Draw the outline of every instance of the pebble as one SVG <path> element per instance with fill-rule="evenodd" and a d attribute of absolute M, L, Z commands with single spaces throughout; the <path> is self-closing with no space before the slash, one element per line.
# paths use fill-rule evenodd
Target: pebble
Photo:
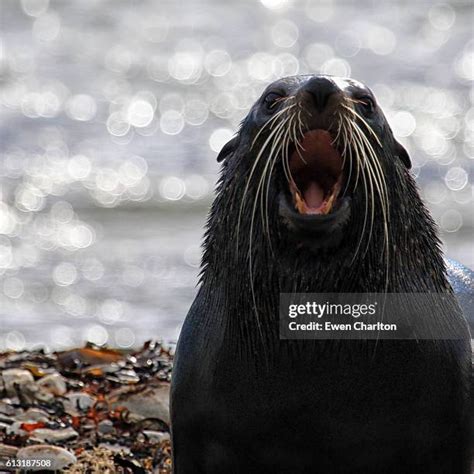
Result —
<path fill-rule="evenodd" d="M 75 438 L 79 435 L 73 428 L 69 427 L 68 428 L 60 429 L 39 428 L 33 431 L 31 437 L 32 439 L 44 442 L 50 442 L 55 443 L 67 441 Z"/>
<path fill-rule="evenodd" d="M 115 407 L 120 406 L 126 407 L 131 412 L 142 416 L 146 418 L 157 418 L 164 421 L 169 424 L 170 420 L 169 409 L 169 383 L 162 383 L 155 386 L 146 386 L 143 390 L 136 392 L 129 391 L 121 389 L 115 393 L 120 394 L 117 400 L 114 404 Z"/>
<path fill-rule="evenodd" d="M 114 426 L 112 421 L 108 420 L 102 420 L 98 425 L 98 431 L 103 434 L 108 434 L 113 432 L 114 430 Z"/>
<path fill-rule="evenodd" d="M 12 419 L 12 415 L 8 416 L 0 413 L 0 422 L 3 423 L 8 424 L 8 425 L 12 424 L 14 420 Z"/>
<path fill-rule="evenodd" d="M 21 428 L 24 422 L 22 421 L 16 421 L 7 427 L 6 432 L 8 434 L 19 435 L 23 436 L 27 435 L 27 432 Z"/>
<path fill-rule="evenodd" d="M 34 383 L 32 383 L 24 386 L 22 390 L 22 396 L 27 398 L 45 403 L 51 403 L 54 399 L 54 395 L 40 386 Z"/>
<path fill-rule="evenodd" d="M 24 422 L 28 421 L 29 422 L 48 422 L 49 418 L 48 414 L 44 411 L 36 408 L 31 408 L 16 416 L 15 417 L 16 420 Z"/>
<path fill-rule="evenodd" d="M 143 433 L 150 441 L 160 443 L 166 440 L 170 440 L 170 434 L 167 432 L 156 431 L 150 430 L 144 430 Z"/>
<path fill-rule="evenodd" d="M 8 396 L 15 396 L 16 394 L 15 386 L 22 387 L 29 385 L 34 383 L 34 379 L 32 374 L 27 370 L 13 368 L 15 369 L 7 369 L 2 371 L 2 375 L 4 386 Z"/>
<path fill-rule="evenodd" d="M 75 415 L 78 411 L 82 412 L 86 411 L 94 405 L 96 401 L 96 398 L 84 392 L 71 392 L 66 395 L 66 399 L 64 403 L 64 407 L 68 413 L 73 412 Z"/>
<path fill-rule="evenodd" d="M 7 398 L 4 398 L 0 403 L 0 417 L 3 416 L 7 416 L 14 415 L 17 413 L 17 409 L 13 406 L 11 400 Z"/>
<path fill-rule="evenodd" d="M 19 448 L 10 445 L 0 444 L 0 459 L 11 458 L 17 457 L 16 456 L 19 449 Z"/>
<path fill-rule="evenodd" d="M 75 456 L 69 451 L 60 447 L 48 445 L 35 445 L 22 448 L 17 452 L 17 459 L 22 460 L 32 459 L 39 460 L 50 460 L 51 464 L 48 468 L 48 470 L 60 470 L 71 464 L 75 463 L 77 460 Z M 44 470 L 44 467 L 39 466 L 37 467 L 29 468 L 29 470 L 34 471 Z"/>
<path fill-rule="evenodd" d="M 66 383 L 64 377 L 60 374 L 56 372 L 56 373 L 49 374 L 43 377 L 37 381 L 37 385 L 41 387 L 50 393 L 57 396 L 62 396 L 67 392 L 67 388 Z"/>

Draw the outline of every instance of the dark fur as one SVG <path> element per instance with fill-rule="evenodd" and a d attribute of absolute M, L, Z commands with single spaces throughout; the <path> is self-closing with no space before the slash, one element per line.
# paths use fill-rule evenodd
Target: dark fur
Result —
<path fill-rule="evenodd" d="M 388 473 L 465 474 L 469 472 L 469 421 L 470 347 L 467 327 L 463 340 L 427 341 L 287 341 L 278 339 L 278 305 L 280 292 L 384 292 L 386 287 L 381 214 L 377 211 L 370 248 L 352 263 L 355 246 L 359 239 L 365 196 L 356 189 L 351 198 L 351 216 L 341 243 L 335 248 L 313 253 L 297 243 L 278 213 L 278 194 L 284 184 L 280 170 L 275 170 L 270 189 L 270 236 L 265 235 L 258 209 L 252 237 L 252 263 L 256 309 L 252 295 L 249 272 L 250 221 L 260 169 L 246 199 L 239 235 L 235 233 L 246 182 L 257 152 L 249 148 L 261 124 L 255 119 L 255 105 L 232 144 L 227 147 L 216 197 L 209 216 L 200 289 L 186 319 L 179 341 L 173 379 L 171 404 L 175 474 L 289 473 L 356 474 Z M 434 223 L 420 199 L 413 179 L 407 169 L 407 161 L 382 115 L 377 133 L 383 142 L 382 165 L 388 185 L 390 204 L 390 239 L 388 292 L 440 292 L 452 295 Z M 445 308 L 432 315 L 434 321 L 462 318 L 454 296 Z"/>

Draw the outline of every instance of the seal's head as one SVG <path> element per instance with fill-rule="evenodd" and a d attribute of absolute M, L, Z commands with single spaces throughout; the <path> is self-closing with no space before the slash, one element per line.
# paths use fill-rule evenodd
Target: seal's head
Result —
<path fill-rule="evenodd" d="M 239 185 L 246 190 L 241 197 L 242 202 L 241 215 L 250 195 L 253 203 L 252 222 L 258 207 L 262 216 L 262 229 L 270 234 L 277 217 L 281 235 L 284 231 L 300 245 L 314 250 L 336 248 L 347 234 L 347 228 L 357 228 L 357 233 L 362 236 L 373 228 L 375 216 L 386 222 L 389 214 L 389 187 L 400 180 L 395 176 L 405 173 L 410 164 L 407 152 L 394 138 L 390 128 L 372 92 L 364 85 L 352 79 L 321 75 L 304 75 L 284 78 L 269 85 L 244 119 L 240 131 L 221 151 L 217 160 L 224 161 L 235 176 L 245 178 Z"/>

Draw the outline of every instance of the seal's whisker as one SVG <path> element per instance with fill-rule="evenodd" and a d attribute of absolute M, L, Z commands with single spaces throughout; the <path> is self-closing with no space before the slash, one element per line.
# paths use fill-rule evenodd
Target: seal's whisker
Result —
<path fill-rule="evenodd" d="M 365 196 L 364 200 L 365 204 L 364 218 L 363 225 L 360 237 L 353 257 L 351 263 L 352 264 L 355 260 L 359 252 L 360 247 L 364 238 L 367 224 L 369 195 L 368 194 L 367 179 L 365 170 L 364 166 L 361 173 Z M 354 139 L 353 143 L 356 156 L 356 161 L 358 165 L 358 170 L 361 162 L 361 153 L 363 156 L 363 149 L 360 142 L 359 142 L 354 133 Z M 371 193 L 372 197 L 373 199 L 373 193 Z"/>
<path fill-rule="evenodd" d="M 260 160 L 265 150 L 275 135 L 276 135 L 282 130 L 280 130 L 285 124 L 289 120 L 286 118 L 271 132 L 262 146 L 258 154 L 252 167 L 243 193 L 242 200 L 240 207 L 238 219 L 236 233 L 236 237 L 237 253 L 238 255 L 238 247 L 241 218 L 246 199 L 246 198 L 251 181 Z"/>
<path fill-rule="evenodd" d="M 374 206 L 373 185 L 369 168 L 366 172 L 366 161 L 361 158 L 365 156 L 365 153 L 363 143 L 359 137 L 354 127 L 355 123 L 351 119 L 346 119 L 347 128 L 351 138 L 350 140 L 352 144 L 356 160 L 357 170 L 356 182 L 353 188 L 357 187 L 359 179 L 359 173 L 362 177 L 365 197 L 365 204 L 364 221 L 361 235 L 354 254 L 352 261 L 353 262 L 357 256 L 365 234 L 369 209 L 368 208 L 368 185 L 369 183 L 372 202 L 371 211 L 371 224 L 368 241 L 370 241 L 372 231 Z M 352 148 L 349 146 L 349 150 L 351 158 L 351 165 L 352 163 Z M 347 182 L 348 184 L 350 181 L 350 177 Z"/>
<path fill-rule="evenodd" d="M 293 107 L 294 107 L 294 104 L 287 106 L 280 110 L 268 120 L 264 123 L 262 127 L 255 136 L 255 137 L 252 141 L 251 149 L 252 149 L 256 142 L 265 130 L 268 127 L 272 127 L 275 122 L 277 122 L 280 117 L 286 112 Z"/>
<path fill-rule="evenodd" d="M 372 156 L 375 164 L 381 174 L 382 178 L 383 186 L 384 203 L 382 206 L 382 213 L 383 231 L 384 235 L 382 251 L 380 254 L 382 259 L 385 255 L 386 271 L 386 281 L 385 288 L 388 289 L 388 276 L 389 254 L 390 250 L 389 245 L 389 221 L 390 219 L 388 201 L 388 191 L 386 185 L 385 179 L 378 160 L 372 148 Z M 368 246 L 364 254 L 368 251 Z"/>
<path fill-rule="evenodd" d="M 376 140 L 380 147 L 382 147 L 382 145 L 380 141 L 378 136 L 362 116 L 355 111 L 353 107 L 349 107 L 343 104 L 342 106 L 347 109 L 351 113 L 361 120 L 361 121 Z"/>
<path fill-rule="evenodd" d="M 260 321 L 255 292 L 253 269 L 252 248 L 254 228 L 255 216 L 257 204 L 259 201 L 258 196 L 259 198 L 260 189 L 262 184 L 262 180 L 260 180 L 257 190 L 252 209 L 249 233 L 249 246 L 248 250 L 249 272 L 249 278 L 252 297 L 252 301 L 254 309 L 258 331 L 263 345 L 265 342 Z M 292 117 L 286 117 L 279 125 L 274 131 L 280 131 Z M 271 160 L 268 160 L 267 167 Z M 259 156 L 262 152 L 262 149 L 259 154 Z"/>
<path fill-rule="evenodd" d="M 385 273 L 386 275 L 385 288 L 387 292 L 389 280 L 388 282 L 389 275 L 388 271 L 390 255 L 389 240 L 389 222 L 390 216 L 389 211 L 388 192 L 384 174 L 376 154 L 370 142 L 358 125 L 354 123 L 358 130 L 360 136 L 364 139 L 368 153 L 367 155 L 372 160 L 374 178 L 377 182 L 379 198 L 381 202 L 383 226 L 384 228 L 384 236 L 381 257 L 385 256 L 386 265 Z M 362 122 L 375 138 L 380 147 L 381 145 L 380 140 L 373 130 L 361 116 L 354 111 L 352 111 Z M 364 257 L 368 251 L 369 245 L 368 241 L 364 254 Z"/>
<path fill-rule="evenodd" d="M 297 149 L 305 150 L 301 143 L 300 142 L 300 138 L 298 138 L 298 132 L 297 127 L 298 125 L 300 135 L 302 139 L 304 135 L 302 131 L 301 126 L 301 113 L 300 111 L 297 113 L 293 114 L 293 122 L 292 135 L 293 133 L 292 139 Z"/>
<path fill-rule="evenodd" d="M 302 129 L 303 123 L 301 117 L 301 110 L 299 110 L 295 119 L 295 126 L 294 143 L 295 141 L 297 151 L 300 158 L 306 166 L 308 164 L 301 154 L 300 149 L 304 151 L 306 150 L 300 142 L 300 139 L 304 139 L 304 132 L 303 127 Z M 296 130 L 296 125 L 298 125 L 299 132 L 300 134 L 300 138 L 297 137 Z"/>
<path fill-rule="evenodd" d="M 353 173 L 353 169 L 354 165 L 353 160 L 353 153 L 351 147 L 348 148 L 349 158 L 349 171 L 348 176 L 344 190 L 342 194 L 344 197 L 350 185 L 351 178 Z M 358 169 L 358 163 L 356 162 L 357 171 Z"/>
<path fill-rule="evenodd" d="M 303 122 L 301 118 L 302 109 L 300 104 L 299 106 L 298 115 L 298 123 L 299 131 L 302 139 L 304 136 L 304 131 L 302 127 L 303 126 Z"/>
<path fill-rule="evenodd" d="M 284 129 L 282 134 L 277 135 L 271 147 L 267 162 L 263 171 L 261 181 L 266 182 L 266 192 L 262 192 L 260 197 L 261 199 L 261 207 L 262 223 L 268 237 L 271 248 L 271 243 L 269 227 L 268 198 L 271 177 L 275 162 L 283 146 L 284 138 L 288 133 L 289 126 Z M 260 183 L 258 188 L 260 190 Z M 291 125 L 291 118 L 290 123 Z"/>
<path fill-rule="evenodd" d="M 260 198 L 260 202 L 262 222 L 263 229 L 267 236 L 272 254 L 273 250 L 270 236 L 269 213 L 269 197 L 270 183 L 273 170 L 278 157 L 283 149 L 288 146 L 290 138 L 291 130 L 293 130 L 294 114 L 288 117 L 289 121 L 285 120 L 282 125 L 283 125 L 288 121 L 288 125 L 285 127 L 280 127 L 280 129 L 283 133 L 277 134 L 270 150 L 267 163 L 266 164 L 260 181 L 258 186 L 256 199 Z"/>
<path fill-rule="evenodd" d="M 367 141 L 373 163 L 379 179 L 380 185 L 383 191 L 384 203 L 388 212 L 389 206 L 389 200 L 387 186 L 385 176 L 380 161 L 377 156 L 370 143 Z"/>
<path fill-rule="evenodd" d="M 253 175 L 259 162 L 259 161 L 267 147 L 272 140 L 281 130 L 285 124 L 288 120 L 288 118 L 280 122 L 275 129 L 273 129 L 260 149 L 250 173 L 249 177 L 247 181 L 243 196 L 243 200 L 244 200 Z"/>
<path fill-rule="evenodd" d="M 339 148 L 343 159 L 342 168 L 344 170 L 346 165 L 347 157 L 347 150 L 350 150 L 348 137 L 347 136 L 347 128 L 345 124 L 345 118 L 340 112 L 338 115 L 339 123 L 338 127 L 338 131 L 335 138 L 332 142 L 332 145 L 336 144 Z M 347 181 L 344 194 L 346 190 L 348 185 Z M 349 165 L 352 168 L 352 164 L 350 160 Z"/>
<path fill-rule="evenodd" d="M 347 134 L 347 141 L 350 159 L 350 174 L 352 174 L 353 158 L 353 151 L 351 145 L 355 142 L 353 137 L 354 133 L 352 127 L 352 121 L 347 118 L 345 118 Z M 355 163 L 356 171 L 356 175 L 355 182 L 353 188 L 356 189 L 358 185 L 361 172 L 363 168 L 363 162 L 357 148 L 356 147 L 354 155 L 356 159 Z M 350 176 L 347 181 L 347 187 L 350 182 Z"/>
<path fill-rule="evenodd" d="M 344 171 L 346 164 L 347 159 L 346 148 L 347 147 L 346 140 L 346 135 L 345 137 L 346 132 L 344 128 L 343 117 L 339 112 L 338 117 L 338 128 L 336 136 L 331 143 L 332 146 L 337 146 L 341 151 L 341 155 L 343 160 L 342 164 L 342 168 Z M 344 191 L 342 194 L 344 195 L 347 187 L 347 182 Z"/>
<path fill-rule="evenodd" d="M 298 111 L 298 114 L 294 113 L 292 116 L 291 124 L 289 126 L 289 135 L 291 135 L 291 141 L 295 146 L 295 151 L 298 155 L 302 162 L 306 165 L 308 164 L 302 155 L 300 150 L 305 151 L 304 147 L 303 147 L 298 138 L 297 133 L 296 126 L 297 128 L 297 124 L 302 138 L 304 134 L 302 131 L 301 126 L 301 111 Z"/>
<path fill-rule="evenodd" d="M 291 183 L 293 180 L 289 164 L 288 148 L 289 148 L 290 137 L 287 134 L 283 143 L 282 154 L 282 163 L 284 172 L 288 183 Z"/>
<path fill-rule="evenodd" d="M 289 145 L 289 138 L 288 138 L 286 146 L 283 150 L 282 161 L 283 170 L 288 183 L 290 185 L 293 181 L 294 182 L 292 177 L 290 168 L 289 163 L 288 149 Z"/>
<path fill-rule="evenodd" d="M 290 104 L 290 105 L 286 107 L 279 111 L 274 115 L 267 121 L 265 123 L 262 127 L 258 132 L 252 142 L 250 149 L 254 149 L 253 148 L 256 142 L 261 135 L 269 125 L 271 129 L 271 127 L 276 120 L 289 110 L 295 106 L 295 104 Z"/>
<path fill-rule="evenodd" d="M 357 124 L 354 125 L 358 131 L 359 135 L 365 143 L 368 153 L 368 158 L 370 158 L 372 164 L 375 172 L 373 177 L 376 177 L 382 206 L 383 206 L 384 210 L 388 211 L 388 196 L 386 183 L 384 174 L 381 165 L 377 156 L 370 142 Z"/>
<path fill-rule="evenodd" d="M 268 215 L 265 214 L 266 208 L 264 204 L 264 197 L 265 193 L 261 192 L 263 182 L 266 184 L 267 174 L 269 167 L 272 162 L 272 152 L 271 152 L 266 163 L 258 185 L 256 199 L 260 199 L 260 211 L 262 220 L 262 224 L 264 232 L 266 233 L 269 240 L 270 246 L 271 244 L 270 235 L 268 221 Z"/>
<path fill-rule="evenodd" d="M 268 235 L 269 233 L 269 220 L 268 216 L 269 212 L 268 210 L 269 204 L 270 179 L 275 165 L 279 154 L 282 153 L 282 162 L 288 154 L 288 150 L 290 139 L 290 135 L 291 125 L 287 129 L 287 133 L 283 135 L 280 143 L 278 149 L 276 149 L 269 173 L 267 181 L 267 187 L 265 201 L 265 206 L 267 214 L 267 221 Z M 294 114 L 290 120 L 290 125 L 294 118 Z"/>
<path fill-rule="evenodd" d="M 257 327 L 263 346 L 265 341 L 260 321 L 256 298 L 254 283 L 253 272 L 252 249 L 252 239 L 253 229 L 255 214 L 257 200 L 255 200 L 253 207 L 250 225 L 250 229 L 249 250 L 248 256 L 249 264 L 249 277 L 253 308 L 255 314 Z"/>
<path fill-rule="evenodd" d="M 359 126 L 354 123 L 354 129 L 360 138 L 363 142 L 367 153 L 367 163 L 374 167 L 376 174 L 377 182 L 379 194 L 382 201 L 381 203 L 384 207 L 386 204 L 386 194 L 385 196 L 386 188 L 385 181 L 381 172 L 379 163 L 376 155 L 370 143 L 363 133 Z"/>
<path fill-rule="evenodd" d="M 387 289 L 388 281 L 388 273 L 387 269 L 389 262 L 389 234 L 388 223 L 389 219 L 388 192 L 384 176 L 379 161 L 371 144 L 358 125 L 354 123 L 354 131 L 360 141 L 359 143 L 363 145 L 366 152 L 365 155 L 367 159 L 367 171 L 372 177 L 376 186 L 378 196 L 381 206 L 383 225 L 384 229 L 383 232 L 384 236 L 381 257 L 385 257 L 386 263 L 386 279 L 385 286 Z M 370 233 L 369 236 L 363 256 L 365 256 L 368 251 L 370 242 Z M 372 195 L 372 207 L 374 205 Z M 373 212 L 372 214 L 372 220 L 374 219 Z"/>
<path fill-rule="evenodd" d="M 338 124 L 337 131 L 335 138 L 334 138 L 331 143 L 332 145 L 337 144 L 343 128 L 342 114 L 339 112 L 337 115 L 338 120 Z"/>
<path fill-rule="evenodd" d="M 349 143 L 355 143 L 354 136 L 354 127 L 358 124 L 350 117 L 344 114 L 345 122 L 347 127 L 349 138 Z M 364 168 L 365 164 L 365 160 L 361 159 L 360 155 L 357 155 L 357 173 L 354 188 L 358 188 L 357 187 L 359 180 L 359 175 L 360 171 Z M 344 109 L 350 112 L 355 112 L 350 102 L 354 102 L 355 101 L 347 97 L 342 101 L 341 105 Z M 349 178 L 348 182 L 351 180 Z"/>
<path fill-rule="evenodd" d="M 373 151 L 368 141 L 366 141 L 366 138 L 361 131 L 357 124 L 354 124 L 354 130 L 355 136 L 364 152 L 365 161 L 367 172 L 374 180 L 374 183 L 383 207 L 384 204 L 384 198 L 380 184 L 375 175 L 371 158 Z"/>
<path fill-rule="evenodd" d="M 295 132 L 292 140 L 295 145 L 295 150 L 297 153 L 302 162 L 306 165 L 308 164 L 301 153 L 301 150 L 305 151 L 305 149 L 301 144 L 298 139 Z M 296 120 L 295 122 L 295 128 L 296 126 Z"/>
<path fill-rule="evenodd" d="M 345 97 L 344 100 L 352 103 L 363 103 L 363 101 L 351 98 L 352 97 Z"/>
<path fill-rule="evenodd" d="M 255 200 L 260 202 L 260 212 L 262 223 L 262 228 L 264 233 L 267 237 L 271 251 L 273 252 L 270 234 L 268 213 L 268 209 L 264 203 L 265 199 L 265 193 L 264 191 L 267 180 L 267 174 L 269 175 L 268 178 L 271 178 L 270 173 L 268 173 L 269 167 L 271 168 L 271 165 L 273 161 L 270 155 L 266 164 L 260 180 L 258 185 Z"/>
<path fill-rule="evenodd" d="M 268 210 L 269 202 L 269 197 L 271 178 L 275 164 L 277 161 L 278 154 L 282 146 L 281 144 L 280 147 L 276 152 L 271 163 L 271 166 L 269 170 L 268 175 L 266 182 L 265 200 L 266 218 L 266 231 L 269 238 L 270 248 L 273 254 L 272 244 L 270 238 L 269 221 L 269 208 Z"/>

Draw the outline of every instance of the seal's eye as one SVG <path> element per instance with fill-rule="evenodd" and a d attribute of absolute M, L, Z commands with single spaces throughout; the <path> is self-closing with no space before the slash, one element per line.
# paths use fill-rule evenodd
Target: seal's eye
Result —
<path fill-rule="evenodd" d="M 267 110 L 270 111 L 274 110 L 275 107 L 279 100 L 280 100 L 284 97 L 282 95 L 276 92 L 269 92 L 264 98 L 264 104 Z"/>
<path fill-rule="evenodd" d="M 373 114 L 375 110 L 375 103 L 373 99 L 371 97 L 367 96 L 363 96 L 358 99 L 358 100 L 365 115 L 369 116 Z"/>

